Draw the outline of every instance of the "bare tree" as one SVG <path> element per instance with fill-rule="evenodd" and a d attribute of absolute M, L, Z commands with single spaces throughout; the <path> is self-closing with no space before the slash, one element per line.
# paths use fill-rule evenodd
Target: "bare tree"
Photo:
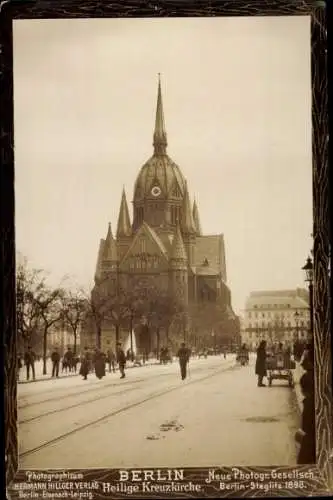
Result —
<path fill-rule="evenodd" d="M 73 334 L 74 340 L 74 344 L 73 349 L 74 355 L 76 355 L 77 345 L 77 340 L 79 329 L 83 321 L 85 315 L 87 311 L 87 302 L 84 296 L 82 289 L 78 288 L 80 289 L 66 291 L 61 297 L 62 304 L 62 308 L 64 323 L 69 326 Z"/>
<path fill-rule="evenodd" d="M 36 269 L 30 269 L 25 258 L 18 263 L 16 277 L 16 302 L 17 324 L 18 341 L 24 348 L 34 340 L 37 341 L 33 337 L 38 332 L 41 318 L 38 300 L 42 293 L 45 286 L 45 276 L 42 270 Z"/>
<path fill-rule="evenodd" d="M 162 329 L 164 329 L 166 334 L 166 342 L 169 343 L 169 330 L 171 325 L 177 316 L 180 318 L 181 312 L 183 310 L 180 302 L 179 302 L 166 290 L 161 289 L 155 286 L 151 286 L 148 288 L 142 289 L 137 292 L 137 294 L 140 298 L 140 306 L 138 311 L 141 316 L 145 318 L 147 331 L 150 334 L 153 329 L 156 333 L 156 338 L 157 356 L 159 356 L 160 344 L 160 334 Z"/>
<path fill-rule="evenodd" d="M 88 321 L 93 322 L 96 332 L 96 344 L 98 348 L 101 348 L 102 340 L 102 327 L 105 322 L 111 323 L 115 328 L 115 337 L 116 342 L 119 342 L 120 336 L 120 329 L 130 315 L 130 303 L 128 295 L 125 291 L 119 289 L 115 290 L 109 290 L 104 286 L 99 285 L 98 287 L 95 287 L 89 297 L 86 293 L 86 299 L 87 308 L 86 317 Z M 107 285 L 107 279 L 102 285 Z"/>
<path fill-rule="evenodd" d="M 48 333 L 51 327 L 58 322 L 63 319 L 63 301 L 64 292 L 62 288 L 51 289 L 44 284 L 40 289 L 39 295 L 37 299 L 37 303 L 40 315 L 42 331 L 43 331 L 43 375 L 46 375 L 47 371 L 46 365 L 47 355 L 47 341 Z"/>

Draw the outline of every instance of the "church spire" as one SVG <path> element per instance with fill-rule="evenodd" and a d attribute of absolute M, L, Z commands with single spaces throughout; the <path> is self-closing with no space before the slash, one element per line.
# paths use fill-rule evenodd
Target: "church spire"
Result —
<path fill-rule="evenodd" d="M 175 261 L 182 261 L 184 264 L 187 260 L 187 256 L 183 240 L 180 229 L 179 223 L 177 222 L 176 230 L 175 233 L 172 244 L 171 255 L 171 259 Z"/>
<path fill-rule="evenodd" d="M 196 199 L 194 199 L 193 208 L 193 213 L 192 211 L 193 217 L 193 218 L 197 235 L 200 236 L 202 233 L 200 221 L 198 208 L 197 206 Z"/>
<path fill-rule="evenodd" d="M 111 223 L 109 223 L 108 227 L 108 231 L 104 246 L 103 259 L 103 260 L 113 262 L 117 261 L 117 250 L 115 241 L 113 236 L 111 227 Z"/>
<path fill-rule="evenodd" d="M 155 123 L 155 128 L 153 137 L 154 155 L 162 155 L 166 154 L 167 140 L 167 136 L 165 128 L 163 108 L 161 88 L 160 73 L 158 76 L 158 90 L 157 103 Z"/>
<path fill-rule="evenodd" d="M 129 236 L 131 233 L 131 227 L 128 207 L 126 197 L 125 190 L 123 187 L 123 189 L 120 208 L 118 219 L 117 232 L 117 238 L 125 236 Z"/>
<path fill-rule="evenodd" d="M 187 234 L 196 233 L 196 229 L 194 219 L 193 221 L 193 216 L 190 202 L 188 190 L 187 186 L 187 182 L 185 182 L 185 186 L 183 202 L 182 213 L 182 220 L 181 218 L 182 228 L 183 232 Z"/>

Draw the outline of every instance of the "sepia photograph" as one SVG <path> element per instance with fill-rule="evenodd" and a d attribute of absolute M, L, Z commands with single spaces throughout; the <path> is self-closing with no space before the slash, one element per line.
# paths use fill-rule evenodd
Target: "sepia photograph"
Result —
<path fill-rule="evenodd" d="M 149 469 L 169 480 L 178 480 L 185 467 L 290 466 L 316 463 L 315 432 L 313 220 L 311 81 L 311 17 L 306 15 L 198 18 L 20 19 L 13 21 L 17 366 L 18 469 Z M 206 482 L 219 479 L 212 470 Z"/>

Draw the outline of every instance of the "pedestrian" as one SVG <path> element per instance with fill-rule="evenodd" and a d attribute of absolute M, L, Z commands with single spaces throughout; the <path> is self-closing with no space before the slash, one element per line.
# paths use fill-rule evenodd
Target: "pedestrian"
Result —
<path fill-rule="evenodd" d="M 97 348 L 95 352 L 94 362 L 95 372 L 97 378 L 100 379 L 105 376 L 105 358 L 104 354 L 101 350 Z"/>
<path fill-rule="evenodd" d="M 303 402 L 303 410 L 302 415 L 301 428 L 296 432 L 295 437 L 296 441 L 300 444 L 299 454 L 297 460 L 297 465 L 314 464 L 315 462 L 315 422 L 314 399 L 314 375 L 313 371 L 307 371 L 302 376 L 299 383 L 300 383 L 301 390 L 304 397 Z"/>
<path fill-rule="evenodd" d="M 181 372 L 181 376 L 182 380 L 186 379 L 187 371 L 187 365 L 189 362 L 190 354 L 190 350 L 186 347 L 185 343 L 182 343 L 180 348 L 178 351 L 177 356 L 179 359 L 180 368 Z"/>
<path fill-rule="evenodd" d="M 55 348 L 55 349 L 52 353 L 51 357 L 52 365 L 52 377 L 58 377 L 59 375 L 59 371 L 60 355 L 57 348 Z"/>
<path fill-rule="evenodd" d="M 67 375 L 68 364 L 67 359 L 64 355 L 61 361 L 61 366 L 62 364 L 61 371 L 63 373 L 65 371 Z"/>
<path fill-rule="evenodd" d="M 77 365 L 79 361 L 79 359 L 77 355 L 75 354 L 73 354 L 73 359 L 72 364 L 73 370 L 76 374 L 77 370 Z"/>
<path fill-rule="evenodd" d="M 67 350 L 64 356 L 64 359 L 66 363 L 66 367 L 68 367 L 70 373 L 71 371 L 72 373 L 73 365 L 73 353 L 70 347 L 68 346 Z M 66 371 L 67 373 L 67 368 Z"/>
<path fill-rule="evenodd" d="M 109 368 L 109 372 L 110 374 L 112 370 L 114 374 L 115 372 L 115 365 L 116 357 L 112 349 L 109 349 L 107 352 L 107 360 Z"/>
<path fill-rule="evenodd" d="M 125 378 L 125 372 L 126 360 L 126 356 L 124 351 L 121 346 L 121 344 L 119 341 L 117 344 L 117 362 L 119 366 L 120 374 L 121 372 L 121 377 L 119 378 Z"/>
<path fill-rule="evenodd" d="M 24 359 L 26 367 L 26 376 L 28 381 L 30 378 L 30 367 L 32 372 L 33 380 L 35 380 L 35 362 L 36 356 L 34 352 L 31 347 L 32 346 L 28 346 L 28 348 L 24 356 Z"/>
<path fill-rule="evenodd" d="M 266 353 L 266 345 L 267 345 L 265 340 L 264 340 L 262 341 L 261 341 L 257 350 L 257 356 L 255 368 L 255 373 L 258 377 L 258 387 L 262 387 L 266 385 L 263 382 L 263 378 L 267 376 L 266 361 L 267 354 Z"/>
<path fill-rule="evenodd" d="M 22 369 L 23 365 L 22 358 L 22 354 L 18 354 L 17 365 L 17 380 L 19 380 L 20 376 L 20 370 Z"/>
<path fill-rule="evenodd" d="M 306 371 L 313 371 L 314 365 L 314 352 L 313 345 L 310 343 L 306 345 L 302 354 L 301 363 L 302 368 Z"/>
<path fill-rule="evenodd" d="M 84 376 L 83 377 L 83 380 L 87 380 L 87 376 L 89 372 L 90 366 L 90 355 L 87 347 L 85 347 L 83 355 L 81 357 L 80 375 Z"/>

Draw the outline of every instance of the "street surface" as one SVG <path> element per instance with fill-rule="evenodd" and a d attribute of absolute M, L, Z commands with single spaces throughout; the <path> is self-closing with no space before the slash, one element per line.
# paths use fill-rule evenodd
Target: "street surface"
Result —
<path fill-rule="evenodd" d="M 228 355 L 226 360 L 221 356 L 212 356 L 205 359 L 190 359 L 190 375 L 184 382 L 180 378 L 178 363 L 146 366 L 128 369 L 124 380 L 119 380 L 119 372 L 108 374 L 100 381 L 91 373 L 86 382 L 80 377 L 69 377 L 30 384 L 19 384 L 18 389 L 19 458 L 20 468 L 66 468 L 177 467 L 231 465 L 296 465 L 296 451 L 294 435 L 299 426 L 300 420 L 294 391 L 283 381 L 274 381 L 272 387 L 257 388 L 254 372 L 254 355 L 250 359 L 250 365 L 243 367 L 236 364 L 234 355 Z"/>

